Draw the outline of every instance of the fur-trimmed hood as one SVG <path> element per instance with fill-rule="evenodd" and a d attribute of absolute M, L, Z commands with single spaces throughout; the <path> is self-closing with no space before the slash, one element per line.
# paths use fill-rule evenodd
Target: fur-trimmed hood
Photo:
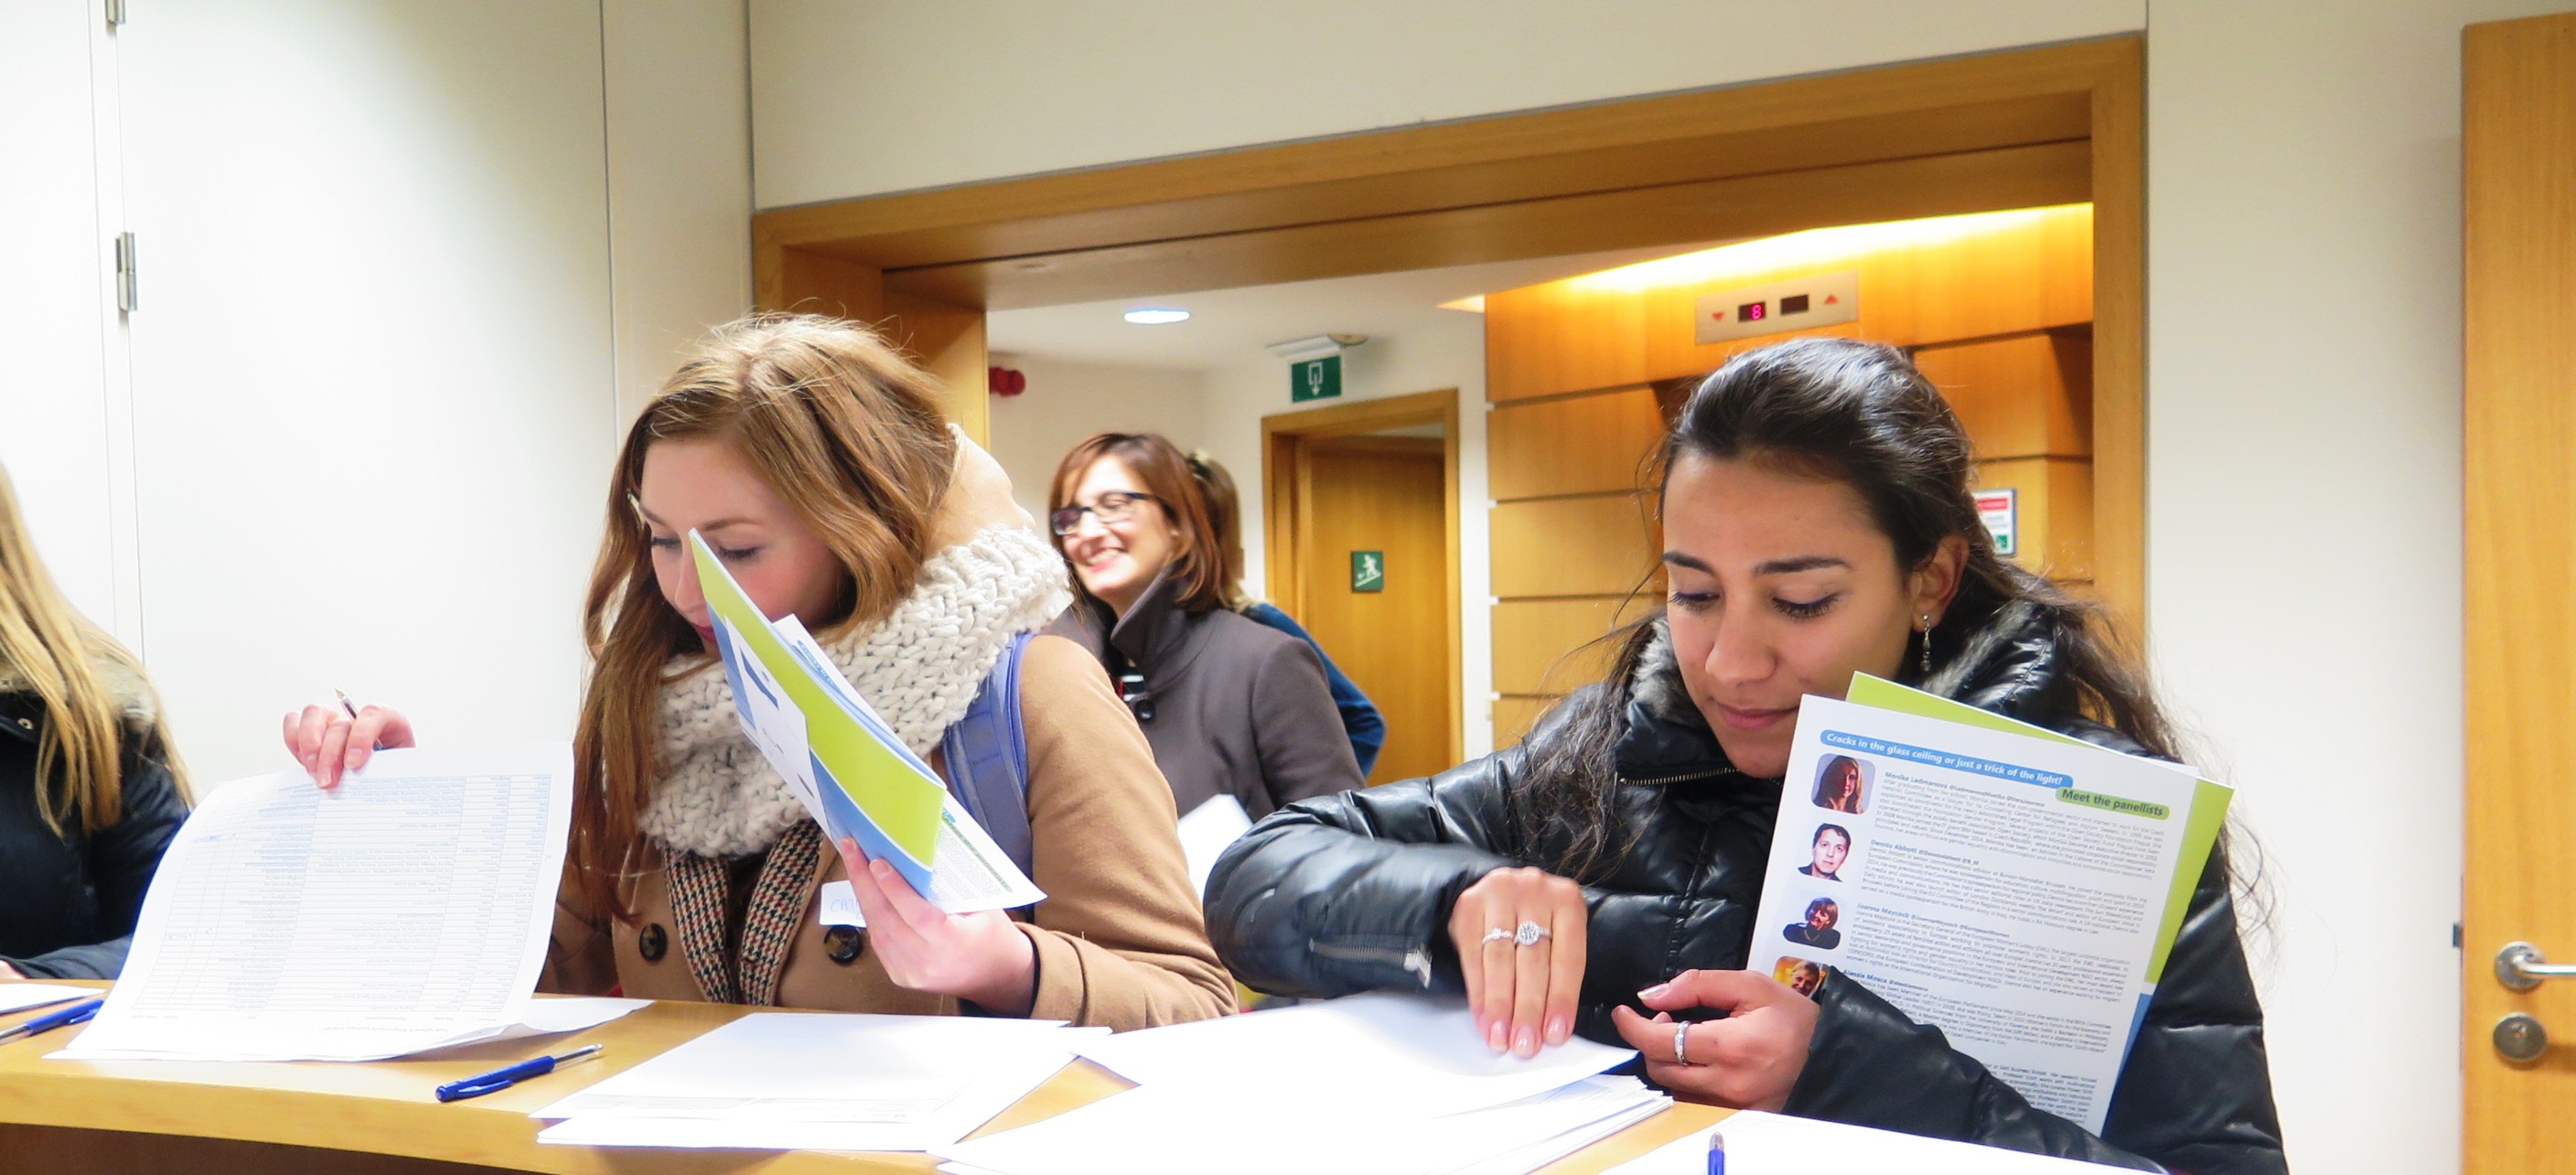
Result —
<path fill-rule="evenodd" d="M 114 700 L 127 728 L 136 732 L 148 731 L 158 723 L 157 698 L 149 683 L 141 673 L 124 660 L 109 655 L 93 658 L 93 664 Z M 32 684 L 17 666 L 5 660 L 0 660 L 0 704 L 41 717 L 42 706 L 34 701 Z"/>

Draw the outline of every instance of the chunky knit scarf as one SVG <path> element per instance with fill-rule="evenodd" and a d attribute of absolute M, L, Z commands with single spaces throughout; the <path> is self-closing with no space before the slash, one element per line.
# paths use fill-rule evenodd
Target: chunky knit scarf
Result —
<path fill-rule="evenodd" d="M 1013 636 L 1040 628 L 1065 608 L 1070 599 L 1063 560 L 1040 536 L 1024 527 L 993 526 L 926 561 L 912 591 L 885 620 L 824 643 L 829 656 L 909 748 L 926 756 L 967 709 Z M 733 692 L 723 671 L 701 664 L 695 672 L 665 685 L 660 700 L 659 759 L 663 773 L 642 820 L 642 830 L 668 849 L 704 857 L 735 858 L 762 851 L 807 816 L 801 802 L 738 729 Z"/>

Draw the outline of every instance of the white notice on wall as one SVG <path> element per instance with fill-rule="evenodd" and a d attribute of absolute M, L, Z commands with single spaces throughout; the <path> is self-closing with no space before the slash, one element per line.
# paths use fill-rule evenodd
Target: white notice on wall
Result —
<path fill-rule="evenodd" d="M 2088 746 L 1810 696 L 1802 705 L 1749 964 L 1811 994 L 1833 967 L 1916 1020 L 1939 1026 L 1951 1041 L 2041 1108 L 2099 1131 L 2119 1072 L 2225 804 L 2225 789 L 2198 782 L 2185 768 Z"/>
<path fill-rule="evenodd" d="M 1974 491 L 1973 498 L 1979 520 L 1993 541 L 1997 553 L 2009 557 L 2018 554 L 2018 513 L 2017 490 L 2009 488 Z"/>

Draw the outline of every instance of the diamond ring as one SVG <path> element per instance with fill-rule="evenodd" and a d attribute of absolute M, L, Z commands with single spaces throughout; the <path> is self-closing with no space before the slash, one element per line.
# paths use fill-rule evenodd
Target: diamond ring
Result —
<path fill-rule="evenodd" d="M 1516 946 L 1523 948 L 1535 945 L 1551 936 L 1550 931 L 1533 921 L 1526 920 L 1520 923 L 1512 938 Z"/>

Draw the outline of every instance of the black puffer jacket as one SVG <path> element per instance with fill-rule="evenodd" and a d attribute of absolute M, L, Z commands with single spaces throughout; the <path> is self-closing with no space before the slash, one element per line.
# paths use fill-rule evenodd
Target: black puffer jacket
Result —
<path fill-rule="evenodd" d="M 1815 995 L 1822 1009 L 1805 1068 L 1786 1105 L 1791 1114 L 2124 1166 L 2219 1175 L 2286 1171 L 2264 1053 L 2261 1012 L 2242 953 L 2222 861 L 2214 853 L 2118 1084 L 2102 1136 L 2036 1108 L 1930 1026 L 1916 1023 L 1849 977 L 1833 972 Z M 1492 869 L 1551 862 L 1560 845 L 1525 840 L 1506 808 L 1534 746 L 1559 735 L 1564 723 L 1552 717 L 1520 745 L 1435 776 L 1292 805 L 1260 822 L 1222 857 L 1209 883 L 1208 926 L 1219 953 L 1238 978 L 1259 991 L 1329 997 L 1373 989 L 1462 991 L 1461 971 L 1444 929 L 1455 896 Z M 1578 1032 L 1617 1044 L 1609 1010 L 1684 969 L 1741 969 L 1747 962 L 1781 785 L 1734 771 L 1682 687 L 1668 646 L 1658 639 L 1631 680 L 1617 755 L 1619 816 L 1634 844 L 1587 891 L 1591 921 Z M 2052 625 L 2015 605 L 1969 641 L 1926 689 L 2129 752 L 2136 744 L 2078 716 Z"/>
<path fill-rule="evenodd" d="M 186 802 L 174 781 L 151 717 L 149 693 L 135 677 L 109 670 L 125 715 L 120 819 L 97 832 L 54 830 L 43 821 L 42 796 L 49 781 L 36 772 L 47 709 L 39 698 L 22 687 L 4 663 L 0 665 L 0 961 L 28 978 L 115 979 L 123 967 L 146 891 L 164 851 L 187 816 Z"/>

